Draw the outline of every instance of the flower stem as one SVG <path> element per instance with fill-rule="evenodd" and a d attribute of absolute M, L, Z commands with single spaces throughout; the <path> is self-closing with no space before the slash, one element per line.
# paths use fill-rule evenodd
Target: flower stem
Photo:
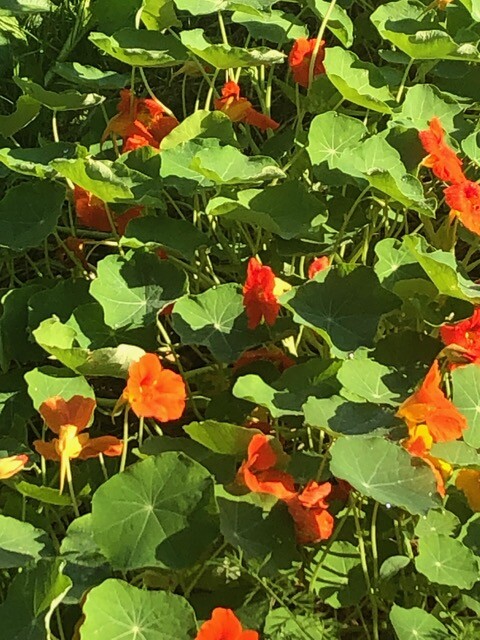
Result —
<path fill-rule="evenodd" d="M 129 418 L 129 406 L 127 405 L 124 410 L 123 433 L 123 444 L 122 453 L 119 472 L 123 472 L 125 469 L 127 457 L 128 449 L 129 427 L 128 416 Z"/>
<path fill-rule="evenodd" d="M 308 86 L 310 89 L 313 79 L 316 60 L 320 49 L 322 39 L 326 29 L 328 23 L 330 19 L 336 4 L 336 0 L 331 0 L 330 4 L 325 14 L 319 29 L 317 36 L 315 45 L 310 62 L 309 71 L 309 75 Z"/>
<path fill-rule="evenodd" d="M 71 499 L 74 512 L 76 517 L 80 517 L 80 514 L 76 497 L 73 484 L 71 470 L 70 465 L 68 465 L 67 470 L 67 482 Z"/>

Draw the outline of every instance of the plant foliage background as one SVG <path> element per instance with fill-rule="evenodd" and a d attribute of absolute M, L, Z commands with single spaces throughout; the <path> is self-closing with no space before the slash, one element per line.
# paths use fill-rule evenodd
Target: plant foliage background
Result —
<path fill-rule="evenodd" d="M 439 328 L 471 317 L 480 301 L 479 194 L 452 215 L 443 183 L 428 166 L 419 134 L 438 118 L 472 185 L 480 172 L 480 3 L 476 0 L 331 0 L 0 0 L 0 298 L 0 461 L 19 461 L 18 473 L 4 474 L 0 487 L 0 639 L 191 640 L 215 607 L 232 608 L 243 625 L 268 640 L 477 638 L 479 633 L 480 369 L 475 359 L 476 324 L 448 342 Z M 70 489 L 58 493 L 60 464 L 42 458 L 32 442 L 51 439 L 38 409 L 54 396 L 96 398 L 96 412 L 89 434 L 123 439 L 123 455 L 72 459 Z M 304 542 L 295 530 L 292 503 L 240 482 L 253 438 L 264 433 L 277 455 L 277 472 L 288 474 L 298 492 L 312 482 L 332 484 L 327 506 L 334 530 L 322 540 Z M 158 353 L 163 366 L 184 378 L 188 401 L 180 419 L 143 418 L 118 404 L 131 365 L 145 353 Z M 413 428 L 400 408 L 422 383 L 437 357 L 447 409 L 463 421 L 457 437 L 438 439 L 421 456 L 408 450 Z M 177 119 L 158 143 L 123 148 L 115 113 L 124 88 L 134 97 L 161 100 L 165 117 Z M 275 322 L 252 324 L 242 293 L 250 259 L 255 257 L 282 281 L 273 296 L 279 312 Z M 317 38 L 318 70 L 307 60 L 306 83 L 296 79 L 287 56 L 300 38 Z M 257 114 L 236 119 L 222 101 L 222 86 L 235 80 Z M 308 269 L 319 256 L 324 258 L 315 275 Z"/>

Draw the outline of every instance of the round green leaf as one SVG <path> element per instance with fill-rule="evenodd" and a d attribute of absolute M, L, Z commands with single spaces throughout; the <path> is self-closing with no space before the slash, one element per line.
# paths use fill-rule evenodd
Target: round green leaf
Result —
<path fill-rule="evenodd" d="M 57 395 L 62 397 L 63 399 L 68 400 L 75 395 L 80 395 L 86 397 L 95 398 L 94 392 L 84 377 L 76 374 L 70 370 L 51 366 L 46 366 L 33 369 L 24 375 L 28 388 L 28 393 L 36 409 L 47 399 Z"/>
<path fill-rule="evenodd" d="M 436 618 L 431 614 L 422 609 L 415 607 L 407 609 L 394 604 L 390 612 L 390 620 L 399 640 L 445 640 L 452 637 L 448 632 L 447 628 Z"/>
<path fill-rule="evenodd" d="M 336 441 L 331 448 L 332 459 L 330 467 L 334 476 L 346 480 L 360 492 L 383 504 L 399 506 L 414 514 L 424 513 L 439 504 L 435 497 L 436 490 L 434 477 L 430 468 L 423 464 L 416 464 L 411 455 L 400 446 L 383 438 L 371 437 L 343 437 Z"/>
<path fill-rule="evenodd" d="M 64 185 L 48 182 L 35 182 L 31 181 L 14 187 L 9 190 L 0 202 L 0 224 L 2 231 L 0 242 L 0 247 L 5 247 L 16 251 L 20 251 L 37 246 L 55 229 L 65 198 L 65 189 Z"/>
<path fill-rule="evenodd" d="M 119 580 L 109 579 L 89 592 L 83 608 L 85 619 L 81 627 L 80 636 L 81 640 L 158 640 L 190 640 L 196 629 L 196 624 L 193 609 L 183 597 L 164 591 L 148 591 L 137 588 Z"/>
<path fill-rule="evenodd" d="M 474 553 L 459 540 L 446 535 L 430 532 L 428 536 L 420 537 L 418 547 L 419 553 L 415 560 L 416 569 L 432 582 L 440 584 L 453 586 L 463 589 L 470 589 L 477 582 L 479 569 L 477 559 Z"/>
<path fill-rule="evenodd" d="M 74 158 L 77 154 L 77 146 L 70 143 L 52 143 L 39 148 L 8 148 L 0 149 L 0 162 L 15 172 L 40 178 L 54 178 L 58 173 L 50 166 L 50 162 L 58 158 Z"/>
<path fill-rule="evenodd" d="M 364 124 L 359 120 L 339 113 L 334 111 L 330 111 L 319 115 L 314 118 L 310 126 L 307 151 L 313 164 L 320 164 L 327 161 L 330 168 L 335 168 L 334 162 L 336 157 L 340 156 L 342 152 L 348 149 L 355 148 L 359 141 L 367 134 L 367 130 Z"/>
<path fill-rule="evenodd" d="M 212 478 L 206 469 L 181 453 L 169 452 L 145 460 L 130 467 L 123 473 L 114 476 L 101 486 L 94 495 L 92 505 L 92 524 L 95 539 L 101 550 L 114 567 L 123 571 L 154 566 L 179 569 L 193 565 L 218 535 L 218 518 L 215 512 L 213 493 L 214 487 Z"/>
<path fill-rule="evenodd" d="M 103 102 L 105 98 L 95 93 L 83 94 L 72 90 L 59 93 L 47 90 L 40 85 L 28 79 L 18 77 L 14 79 L 16 84 L 21 88 L 24 93 L 46 107 L 54 111 L 80 110 L 93 107 Z"/>
<path fill-rule="evenodd" d="M 183 44 L 191 52 L 209 64 L 218 69 L 223 69 L 278 64 L 284 62 L 285 56 L 282 52 L 265 47 L 261 47 L 249 49 L 222 44 L 213 44 L 207 41 L 201 28 L 187 31 L 181 31 L 180 37 Z"/>
<path fill-rule="evenodd" d="M 330 3 L 325 0 L 309 0 L 309 3 L 315 13 L 320 19 L 324 19 L 328 11 L 329 17 L 326 26 L 339 40 L 346 48 L 350 47 L 353 42 L 353 24 L 345 9 L 338 4 L 334 6 L 332 11 L 330 7 Z"/>
<path fill-rule="evenodd" d="M 242 24 L 254 39 L 264 39 L 276 44 L 291 40 L 308 37 L 308 32 L 306 28 L 296 17 L 281 11 L 273 10 L 267 12 L 252 8 L 247 11 L 235 11 L 231 18 L 233 23 Z"/>
<path fill-rule="evenodd" d="M 352 351 L 361 346 L 372 347 L 381 316 L 393 310 L 397 305 L 398 298 L 381 287 L 373 270 L 366 267 L 359 267 L 344 277 L 340 277 L 336 271 L 331 269 L 323 282 L 313 280 L 295 288 L 281 298 L 281 303 L 294 312 L 296 321 L 316 329 L 329 340 L 335 348 L 343 352 Z"/>
<path fill-rule="evenodd" d="M 124 28 L 110 36 L 99 32 L 91 32 L 88 39 L 102 51 L 123 62 L 132 66 L 147 67 L 168 67 L 180 64 L 186 60 L 187 54 L 185 47 L 174 36 L 161 34 L 157 31 L 139 30 L 132 28 Z"/>
<path fill-rule="evenodd" d="M 184 142 L 195 139 L 202 138 L 216 138 L 225 144 L 236 145 L 236 139 L 231 120 L 221 111 L 198 110 L 186 118 L 163 139 L 160 146 L 162 150 L 170 149 Z"/>
<path fill-rule="evenodd" d="M 214 452 L 228 455 L 232 455 L 241 457 L 246 455 L 249 443 L 255 434 L 261 433 L 259 430 L 240 426 L 232 424 L 210 420 L 199 422 L 193 422 L 183 427 L 187 434 L 194 440 L 198 442 Z"/>
<path fill-rule="evenodd" d="M 83 88 L 94 91 L 119 90 L 127 86 L 131 78 L 126 74 L 121 74 L 111 71 L 103 71 L 91 65 L 83 65 L 77 62 L 57 62 L 54 67 L 55 73 L 66 80 Z"/>
<path fill-rule="evenodd" d="M 418 130 L 422 130 L 427 128 L 430 121 L 433 117 L 438 117 L 441 121 L 442 125 L 446 131 L 450 132 L 455 128 L 454 121 L 455 116 L 462 112 L 464 107 L 458 103 L 451 94 L 443 93 L 433 85 L 421 84 L 417 84 L 407 90 L 405 99 L 399 111 L 394 115 L 393 122 L 408 127 L 412 127 Z"/>
<path fill-rule="evenodd" d="M 327 47 L 324 64 L 328 78 L 346 100 L 380 113 L 392 113 L 392 108 L 388 103 L 394 99 L 379 71 L 372 63 L 364 63 L 353 52 L 347 51 L 339 47 Z"/>
<path fill-rule="evenodd" d="M 39 102 L 27 95 L 23 95 L 18 98 L 15 110 L 12 114 L 6 115 L 0 115 L 0 135 L 6 138 L 14 135 L 36 118 L 40 110 L 41 106 Z"/>
<path fill-rule="evenodd" d="M 44 531 L 37 529 L 27 522 L 23 522 L 14 518 L 0 515 L 0 569 L 4 569 L 23 566 L 40 558 L 40 552 L 45 548 L 45 541 L 41 541 L 41 538 L 46 535 Z"/>
<path fill-rule="evenodd" d="M 398 375 L 392 369 L 367 358 L 355 358 L 344 361 L 337 375 L 338 379 L 345 389 L 355 394 L 366 401 L 379 404 L 386 404 L 394 406 L 398 406 L 400 398 L 399 393 L 402 389 L 402 381 Z"/>
<path fill-rule="evenodd" d="M 126 258 L 116 255 L 108 256 L 100 261 L 97 268 L 98 277 L 92 282 L 90 289 L 91 294 L 103 307 L 106 324 L 114 329 L 125 327 L 132 329 L 153 323 L 158 312 L 168 304 L 175 301 L 184 293 L 186 286 L 186 276 L 167 261 L 162 261 L 155 254 L 139 253 L 129 254 Z"/>
<path fill-rule="evenodd" d="M 469 426 L 463 434 L 464 441 L 473 448 L 480 448 L 480 368 L 475 364 L 471 364 L 463 367 L 458 367 L 452 372 L 453 392 L 453 402 L 459 410 L 466 418 Z"/>

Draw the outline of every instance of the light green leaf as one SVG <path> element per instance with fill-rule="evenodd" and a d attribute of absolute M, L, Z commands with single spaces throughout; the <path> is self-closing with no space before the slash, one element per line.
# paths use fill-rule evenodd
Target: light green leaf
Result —
<path fill-rule="evenodd" d="M 29 181 L 16 186 L 8 190 L 6 194 L 0 202 L 0 224 L 2 231 L 0 242 L 0 247 L 5 247 L 16 251 L 20 251 L 37 246 L 53 232 L 60 216 L 65 198 L 65 189 L 63 185 L 50 182 Z"/>
<path fill-rule="evenodd" d="M 241 355 L 245 349 L 264 340 L 266 335 L 262 328 L 252 331 L 247 328 L 247 318 L 244 312 L 243 299 L 236 284 L 228 283 L 211 288 L 200 294 L 185 296 L 176 302 L 173 313 L 173 325 L 175 330 L 179 335 L 183 344 L 203 345 L 209 348 L 215 358 L 223 362 L 232 362 Z"/>
<path fill-rule="evenodd" d="M 225 144 L 236 145 L 236 139 L 231 120 L 225 114 L 220 111 L 215 111 L 199 110 L 186 118 L 163 139 L 160 146 L 161 150 L 170 149 L 180 144 L 194 139 L 203 138 L 216 138 Z"/>
<path fill-rule="evenodd" d="M 235 11 L 231 18 L 233 23 L 242 24 L 254 39 L 264 39 L 277 44 L 291 40 L 308 37 L 308 32 L 306 28 L 295 16 L 276 10 L 272 10 L 268 12 L 252 8 L 246 9 L 242 11 Z"/>
<path fill-rule="evenodd" d="M 427 514 L 420 517 L 415 528 L 415 536 L 428 541 L 428 539 L 431 534 L 438 535 L 451 536 L 456 534 L 460 528 L 460 522 L 457 516 L 451 512 L 444 509 L 431 509 Z"/>
<path fill-rule="evenodd" d="M 55 5 L 49 0 L 2 0 L 0 10 L 0 15 L 8 15 L 49 12 L 55 10 Z"/>
<path fill-rule="evenodd" d="M 218 69 L 223 69 L 278 64 L 283 62 L 286 56 L 282 52 L 265 47 L 261 47 L 249 49 L 233 46 L 226 44 L 213 44 L 206 40 L 203 29 L 195 29 L 187 31 L 182 31 L 179 35 L 184 46 L 195 55 L 209 64 Z"/>
<path fill-rule="evenodd" d="M 434 443 L 431 449 L 431 455 L 437 458 L 444 460 L 457 467 L 467 466 L 480 465 L 480 456 L 474 447 L 469 445 L 463 441 L 454 441 L 448 442 Z"/>
<path fill-rule="evenodd" d="M 27 95 L 23 95 L 18 98 L 15 111 L 11 114 L 7 115 L 0 115 L 0 135 L 6 138 L 13 136 L 37 117 L 41 107 L 40 103 Z"/>
<path fill-rule="evenodd" d="M 212 420 L 207 420 L 200 422 L 193 422 L 183 427 L 186 432 L 194 441 L 198 442 L 212 451 L 216 453 L 241 457 L 245 456 L 251 439 L 255 434 L 262 433 L 258 430 L 239 426 L 223 422 L 219 422 Z"/>
<path fill-rule="evenodd" d="M 430 121 L 434 117 L 438 117 L 440 120 L 444 129 L 449 132 L 455 129 L 454 118 L 463 111 L 464 107 L 458 103 L 452 95 L 440 91 L 434 85 L 422 84 L 418 84 L 407 89 L 406 96 L 404 101 L 399 111 L 395 113 L 392 120 L 392 124 L 397 124 L 409 128 L 414 128 L 418 130 L 422 130 L 427 129 Z"/>
<path fill-rule="evenodd" d="M 11 485 L 16 491 L 26 498 L 32 499 L 42 503 L 51 505 L 71 507 L 72 505 L 71 496 L 60 494 L 57 488 L 47 487 L 29 483 L 23 480 L 19 481 L 15 481 L 15 483 Z"/>
<path fill-rule="evenodd" d="M 404 245 L 417 260 L 427 275 L 437 288 L 440 294 L 446 295 L 476 304 L 480 304 L 480 286 L 467 279 L 460 271 L 453 253 L 440 250 L 432 250 L 423 237 L 414 235 L 404 236 L 403 241 Z"/>
<path fill-rule="evenodd" d="M 175 8 L 173 0 L 143 0 L 143 10 L 141 16 L 143 22 L 148 29 L 159 31 L 163 31 L 163 30 L 173 26 L 181 28 L 182 24 L 178 19 L 175 12 Z"/>
<path fill-rule="evenodd" d="M 336 271 L 331 269 L 323 282 L 312 280 L 294 289 L 283 296 L 279 302 L 294 312 L 295 321 L 318 330 L 337 350 L 344 352 L 352 351 L 361 346 L 372 346 L 381 316 L 396 308 L 398 299 L 381 287 L 372 269 L 365 267 L 359 267 L 344 277 L 340 277 Z"/>
<path fill-rule="evenodd" d="M 145 351 L 139 347 L 126 344 L 121 344 L 115 347 L 109 347 L 93 350 L 84 349 L 78 346 L 77 333 L 74 328 L 61 323 L 58 318 L 54 317 L 43 321 L 33 333 L 36 341 L 47 352 L 73 371 L 82 375 L 91 376 L 104 376 L 122 378 L 126 378 L 131 364 L 141 358 Z"/>
<path fill-rule="evenodd" d="M 456 59 L 470 61 L 479 61 L 480 57 L 478 51 L 474 45 L 469 43 L 457 44 L 447 32 L 443 30 L 439 22 L 431 17 L 431 13 L 425 11 L 425 5 L 420 2 L 408 0 L 397 0 L 380 6 L 369 17 L 383 38 L 390 41 L 399 49 L 414 59 Z"/>
<path fill-rule="evenodd" d="M 109 579 L 90 591 L 83 608 L 85 620 L 81 627 L 80 636 L 81 640 L 118 640 L 174 640 L 190 640 L 196 629 L 194 612 L 187 600 L 180 596 L 164 591 L 149 591 L 137 588 L 121 580 Z"/>
<path fill-rule="evenodd" d="M 455 405 L 467 420 L 468 427 L 463 434 L 463 438 L 466 443 L 475 449 L 480 448 L 480 368 L 475 363 L 457 368 L 452 373 L 453 395 L 453 401 Z"/>
<path fill-rule="evenodd" d="M 407 609 L 394 604 L 390 612 L 390 620 L 397 636 L 398 640 L 441 640 L 453 637 L 448 632 L 447 628 L 436 618 L 431 614 L 422 609 L 415 607 Z"/>
<path fill-rule="evenodd" d="M 472 17 L 475 21 L 480 22 L 480 0 L 459 0 L 467 9 L 470 13 Z"/>
<path fill-rule="evenodd" d="M 355 394 L 366 401 L 378 404 L 387 404 L 393 406 L 397 406 L 401 398 L 399 392 L 403 391 L 405 396 L 405 391 L 402 387 L 402 381 L 399 375 L 395 373 L 393 369 L 367 358 L 355 358 L 344 361 L 337 375 L 339 381 L 347 391 Z"/>
<path fill-rule="evenodd" d="M 63 143 L 52 143 L 39 148 L 4 148 L 0 149 L 0 162 L 13 171 L 22 174 L 40 178 L 56 178 L 57 172 L 50 166 L 50 162 L 58 158 L 74 158 L 77 154 L 77 146 L 71 143 Z"/>
<path fill-rule="evenodd" d="M 361 493 L 383 504 L 389 504 L 401 507 L 413 514 L 425 513 L 431 508 L 437 506 L 438 502 L 434 497 L 436 492 L 434 476 L 429 467 L 423 464 L 415 465 L 412 461 L 412 456 L 399 445 L 379 437 L 364 438 L 354 437 L 339 438 L 330 449 L 332 457 L 330 467 L 333 475 L 347 481 Z"/>
<path fill-rule="evenodd" d="M 218 535 L 218 517 L 215 511 L 213 489 L 213 479 L 206 469 L 181 453 L 168 452 L 132 465 L 124 473 L 113 476 L 98 489 L 94 495 L 92 505 L 92 525 L 96 542 L 113 567 L 123 571 L 151 567 L 159 567 L 179 569 L 193 565 L 205 551 Z"/>
<path fill-rule="evenodd" d="M 249 189 L 236 192 L 236 199 L 223 197 L 212 198 L 205 209 L 207 214 L 258 226 L 287 240 L 315 232 L 326 220 L 324 207 L 318 198 L 308 191 L 302 182 L 296 181 L 290 181 L 282 184 L 260 189 Z M 294 210 L 296 215 L 291 215 Z"/>
<path fill-rule="evenodd" d="M 104 71 L 90 65 L 83 65 L 77 62 L 57 62 L 54 66 L 54 72 L 66 80 L 83 88 L 94 91 L 119 90 L 127 86 L 131 78 L 126 74 L 122 74 L 111 71 Z"/>
<path fill-rule="evenodd" d="M 378 69 L 372 63 L 364 63 L 353 53 L 338 47 L 327 47 L 324 64 L 328 78 L 346 100 L 380 113 L 391 113 L 392 109 L 388 102 L 392 101 L 393 97 Z"/>
<path fill-rule="evenodd" d="M 334 111 L 329 111 L 315 117 L 310 126 L 307 151 L 313 164 L 320 164 L 327 161 L 330 168 L 335 168 L 334 163 L 335 159 L 348 149 L 355 148 L 362 138 L 367 134 L 367 130 L 364 124 L 359 120 L 339 113 Z"/>
<path fill-rule="evenodd" d="M 26 78 L 15 77 L 13 81 L 22 89 L 23 93 L 48 108 L 55 111 L 80 110 L 90 108 L 102 103 L 105 99 L 104 97 L 94 93 L 84 94 L 71 90 L 59 93 L 47 90 L 40 85 Z"/>
<path fill-rule="evenodd" d="M 45 541 L 40 539 L 46 535 L 44 531 L 36 528 L 27 522 L 23 522 L 14 518 L 0 515 L 0 569 L 7 569 L 17 567 L 22 567 L 30 563 L 40 559 L 40 552 L 45 548 Z"/>
<path fill-rule="evenodd" d="M 394 238 L 384 238 L 375 245 L 374 250 L 378 258 L 374 268 L 377 275 L 380 281 L 385 288 L 399 295 L 400 295 L 397 283 L 412 279 L 423 279 L 425 275 L 423 270 L 416 260 L 404 245 Z"/>
<path fill-rule="evenodd" d="M 340 41 L 347 49 L 353 44 L 353 24 L 345 9 L 337 4 L 333 8 L 333 12 L 330 8 L 330 3 L 324 0 L 309 0 L 309 4 L 317 16 L 323 20 L 328 10 L 329 14 L 329 18 L 327 23 L 327 27 Z"/>
<path fill-rule="evenodd" d="M 480 132 L 474 132 L 463 140 L 461 144 L 463 152 L 478 166 L 480 166 Z"/>
<path fill-rule="evenodd" d="M 173 0 L 178 9 L 187 11 L 193 15 L 205 15 L 223 10 L 227 8 L 231 1 L 232 0 Z"/>
<path fill-rule="evenodd" d="M 63 399 L 68 400 L 73 396 L 78 395 L 91 398 L 95 398 L 94 392 L 84 377 L 78 375 L 67 369 L 49 366 L 45 366 L 34 369 L 24 375 L 28 386 L 28 393 L 36 409 L 47 399 L 57 395 L 62 397 Z"/>
<path fill-rule="evenodd" d="M 102 51 L 123 62 L 132 66 L 147 67 L 167 67 L 179 65 L 187 59 L 187 51 L 180 41 L 172 35 L 164 35 L 157 31 L 139 30 L 132 28 L 124 28 L 110 36 L 99 32 L 93 32 L 89 34 L 89 40 Z"/>
<path fill-rule="evenodd" d="M 167 261 L 162 261 L 155 254 L 139 253 L 130 253 L 126 258 L 113 254 L 99 261 L 97 269 L 98 276 L 90 285 L 90 293 L 100 304 L 104 311 L 105 323 L 114 329 L 125 327 L 132 329 L 142 327 L 155 321 L 156 315 L 162 308 L 178 299 L 186 290 L 186 276 Z"/>
<path fill-rule="evenodd" d="M 418 555 L 415 560 L 416 569 L 434 583 L 453 586 L 463 589 L 471 589 L 478 579 L 478 563 L 474 553 L 460 541 L 446 535 L 430 532 L 428 536 L 419 538 Z"/>

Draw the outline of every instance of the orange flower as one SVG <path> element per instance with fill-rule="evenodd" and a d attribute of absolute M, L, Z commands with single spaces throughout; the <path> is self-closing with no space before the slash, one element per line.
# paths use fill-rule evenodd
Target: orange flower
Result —
<path fill-rule="evenodd" d="M 255 258 L 251 258 L 248 264 L 246 281 L 243 288 L 243 302 L 248 318 L 248 328 L 255 329 L 264 318 L 266 323 L 271 326 L 275 323 L 280 310 L 280 306 L 274 292 L 276 283 L 274 274 L 271 268 L 267 266 L 262 266 L 260 262 Z"/>
<path fill-rule="evenodd" d="M 471 363 L 480 364 L 480 307 L 477 307 L 471 317 L 454 324 L 444 324 L 440 329 L 440 333 L 443 343 L 452 349 L 463 360 L 460 362 L 456 361 L 450 364 L 450 368 L 454 368 L 463 364 Z"/>
<path fill-rule="evenodd" d="M 10 478 L 20 472 L 24 468 L 27 463 L 29 459 L 27 455 L 22 454 L 20 455 L 10 456 L 8 457 L 0 458 L 0 480 L 4 480 Z"/>
<path fill-rule="evenodd" d="M 105 436 L 91 439 L 88 433 L 81 433 L 91 424 L 96 403 L 94 399 L 76 395 L 67 401 L 57 395 L 47 400 L 40 406 L 39 411 L 48 427 L 59 437 L 47 442 L 38 439 L 33 443 L 37 452 L 48 460 L 60 461 L 60 492 L 63 491 L 65 480 L 72 481 L 70 464 L 70 460 L 76 458 L 85 459 L 96 457 L 100 454 L 108 456 L 117 456 L 121 454 L 123 446 L 122 441 L 112 436 Z"/>
<path fill-rule="evenodd" d="M 76 185 L 74 191 L 74 200 L 77 217 L 77 221 L 83 226 L 92 228 L 101 231 L 107 232 L 112 231 L 106 208 L 105 203 L 91 193 Z M 124 235 L 127 224 L 130 220 L 140 216 L 143 209 L 141 205 L 129 209 L 119 216 L 112 214 L 117 230 L 120 235 Z"/>
<path fill-rule="evenodd" d="M 122 397 L 124 402 L 128 402 L 137 417 L 154 418 L 160 422 L 166 422 L 180 418 L 185 408 L 186 398 L 186 389 L 184 381 L 180 375 L 163 367 L 157 355 L 152 353 L 147 353 L 138 360 L 130 365 L 127 383 Z"/>
<path fill-rule="evenodd" d="M 441 378 L 438 362 L 435 360 L 419 389 L 403 402 L 396 415 L 405 421 L 410 430 L 419 425 L 426 425 L 432 437 L 434 442 L 443 442 L 450 441 L 460 438 L 467 425 L 465 418 L 445 395 L 440 388 Z"/>
<path fill-rule="evenodd" d="M 266 361 L 270 362 L 277 367 L 280 372 L 296 364 L 294 360 L 283 352 L 280 348 L 275 346 L 265 347 L 267 346 L 256 349 L 252 349 L 244 352 L 233 365 L 233 370 L 234 372 L 257 361 Z"/>
<path fill-rule="evenodd" d="M 445 495 L 445 482 L 451 475 L 453 470 L 451 465 L 445 461 L 435 457 L 429 453 L 433 443 L 433 439 L 431 433 L 426 425 L 418 425 L 409 429 L 409 437 L 402 444 L 405 449 L 413 456 L 420 458 L 429 465 L 435 477 L 438 492 L 443 498 Z"/>
<path fill-rule="evenodd" d="M 480 471 L 472 469 L 463 469 L 459 471 L 456 480 L 456 487 L 464 493 L 471 509 L 475 512 L 480 512 Z"/>
<path fill-rule="evenodd" d="M 255 434 L 249 443 L 247 460 L 242 463 L 237 475 L 237 481 L 241 484 L 245 485 L 250 491 L 257 493 L 265 493 L 273 495 L 279 499 L 285 500 L 294 496 L 295 492 L 294 480 L 291 475 L 281 470 L 275 468 L 279 461 L 279 457 L 272 446 L 272 439 L 265 435 L 261 434 Z"/>
<path fill-rule="evenodd" d="M 312 57 L 317 41 L 316 37 L 312 39 L 300 38 L 295 41 L 289 54 L 288 59 L 289 65 L 293 75 L 294 81 L 302 87 L 308 88 L 309 84 L 309 70 Z M 314 66 L 313 77 L 320 75 L 325 73 L 325 68 L 323 62 L 325 57 L 324 40 L 321 40 Z"/>
<path fill-rule="evenodd" d="M 219 608 L 215 608 L 212 613 L 211 619 L 205 622 L 201 627 L 196 637 L 196 640 L 259 640 L 259 634 L 255 631 L 244 631 L 240 622 L 231 609 Z"/>
<path fill-rule="evenodd" d="M 466 179 L 448 187 L 444 191 L 446 203 L 451 207 L 451 211 L 450 215 L 454 217 L 456 216 L 467 229 L 480 236 L 480 186 L 478 183 Z"/>
<path fill-rule="evenodd" d="M 465 180 L 462 168 L 462 162 L 457 156 L 455 152 L 445 141 L 445 132 L 438 117 L 433 117 L 429 123 L 429 129 L 418 132 L 422 146 L 429 155 L 422 162 L 423 166 L 430 168 L 436 177 L 445 182 L 449 182 L 455 184 Z"/>
<path fill-rule="evenodd" d="M 317 273 L 323 271 L 331 266 L 330 258 L 326 256 L 322 256 L 314 259 L 311 263 L 308 269 L 308 278 L 312 280 Z"/>
<path fill-rule="evenodd" d="M 297 540 L 300 544 L 313 544 L 329 538 L 333 532 L 334 522 L 334 518 L 328 511 L 328 504 L 325 499 L 331 494 L 332 489 L 332 485 L 328 482 L 320 484 L 314 481 L 310 481 L 303 490 L 292 497 L 286 500 L 287 507 L 294 521 Z"/>
<path fill-rule="evenodd" d="M 117 106 L 117 115 L 112 118 L 108 124 L 102 137 L 103 143 L 110 134 L 115 140 L 119 135 L 123 140 L 122 152 L 127 152 L 142 146 L 151 146 L 158 149 L 161 142 L 166 135 L 179 124 L 176 118 L 170 115 L 166 114 L 162 106 L 154 100 L 135 97 L 129 89 L 123 89 L 120 93 L 120 100 Z"/>
<path fill-rule="evenodd" d="M 270 129 L 276 129 L 281 125 L 269 117 L 255 110 L 249 100 L 240 96 L 240 87 L 235 81 L 229 81 L 222 87 L 222 98 L 214 100 L 215 109 L 223 112 L 234 122 L 243 122 L 257 127 L 263 131 Z"/>

